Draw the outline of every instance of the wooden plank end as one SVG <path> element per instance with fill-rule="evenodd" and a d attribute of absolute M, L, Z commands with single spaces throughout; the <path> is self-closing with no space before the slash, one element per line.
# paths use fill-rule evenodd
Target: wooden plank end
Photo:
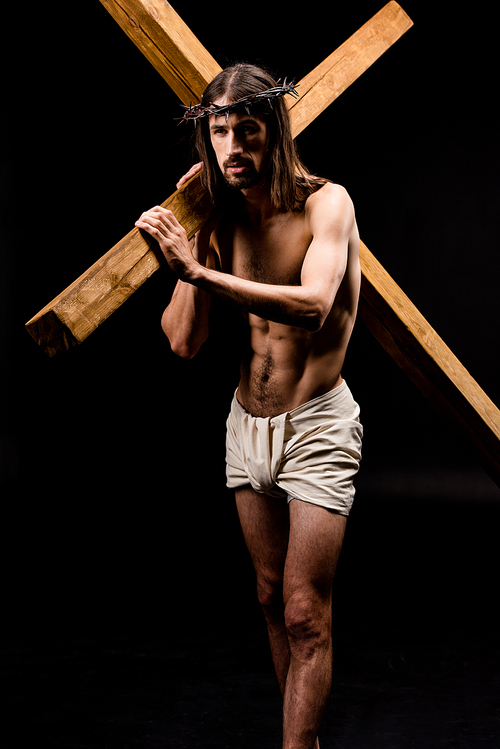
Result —
<path fill-rule="evenodd" d="M 60 320 L 52 309 L 45 308 L 25 324 L 25 328 L 34 340 L 49 357 L 52 357 L 59 353 L 66 351 L 78 345 L 79 341 L 75 337 L 67 326 Z"/>

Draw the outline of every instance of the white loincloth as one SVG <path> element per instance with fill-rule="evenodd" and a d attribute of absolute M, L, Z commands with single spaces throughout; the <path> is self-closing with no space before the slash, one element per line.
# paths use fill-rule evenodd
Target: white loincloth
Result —
<path fill-rule="evenodd" d="M 359 421 L 359 408 L 345 382 L 336 388 L 290 411 L 271 418 L 254 417 L 243 408 L 235 394 L 227 422 L 226 453 L 227 487 L 234 489 L 250 484 L 256 492 L 276 497 L 287 497 L 288 501 L 296 499 L 325 507 L 343 515 L 348 515 L 352 505 L 355 491 L 353 481 L 359 467 L 363 429 Z"/>

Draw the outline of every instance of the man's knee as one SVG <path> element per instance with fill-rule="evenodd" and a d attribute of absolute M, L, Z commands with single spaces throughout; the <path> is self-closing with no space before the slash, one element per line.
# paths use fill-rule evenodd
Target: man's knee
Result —
<path fill-rule="evenodd" d="M 291 595 L 285 605 L 285 623 L 291 647 L 300 648 L 306 656 L 311 655 L 319 648 L 328 647 L 331 641 L 331 600 L 323 600 L 313 592 L 305 591 L 300 591 Z"/>
<path fill-rule="evenodd" d="M 260 575 L 257 580 L 257 594 L 259 602 L 266 616 L 282 616 L 284 607 L 283 598 L 283 581 L 281 577 L 268 574 L 266 575 Z"/>

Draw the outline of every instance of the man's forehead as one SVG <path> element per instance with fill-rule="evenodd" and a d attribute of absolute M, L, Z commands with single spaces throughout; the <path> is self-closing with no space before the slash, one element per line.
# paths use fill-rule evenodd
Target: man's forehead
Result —
<path fill-rule="evenodd" d="M 241 109 L 237 109 L 231 113 L 218 115 L 212 114 L 209 117 L 210 127 L 219 127 L 225 125 L 229 127 L 235 127 L 247 123 L 252 123 L 260 125 L 265 124 L 265 118 L 250 110 L 249 111 L 242 107 Z M 217 106 L 221 106 L 229 103 L 225 101 L 218 101 L 213 103 Z"/>

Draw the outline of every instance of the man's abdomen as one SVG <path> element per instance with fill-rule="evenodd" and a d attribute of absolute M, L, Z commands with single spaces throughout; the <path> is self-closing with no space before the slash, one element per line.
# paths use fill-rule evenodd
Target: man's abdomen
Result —
<path fill-rule="evenodd" d="M 247 356 L 243 358 L 238 396 L 239 401 L 248 412 L 255 416 L 274 416 L 293 409 L 334 388 L 341 381 L 340 374 L 344 356 L 338 349 L 327 346 L 318 348 L 318 334 L 287 326 L 262 320 L 257 326 L 252 326 L 250 346 Z"/>

